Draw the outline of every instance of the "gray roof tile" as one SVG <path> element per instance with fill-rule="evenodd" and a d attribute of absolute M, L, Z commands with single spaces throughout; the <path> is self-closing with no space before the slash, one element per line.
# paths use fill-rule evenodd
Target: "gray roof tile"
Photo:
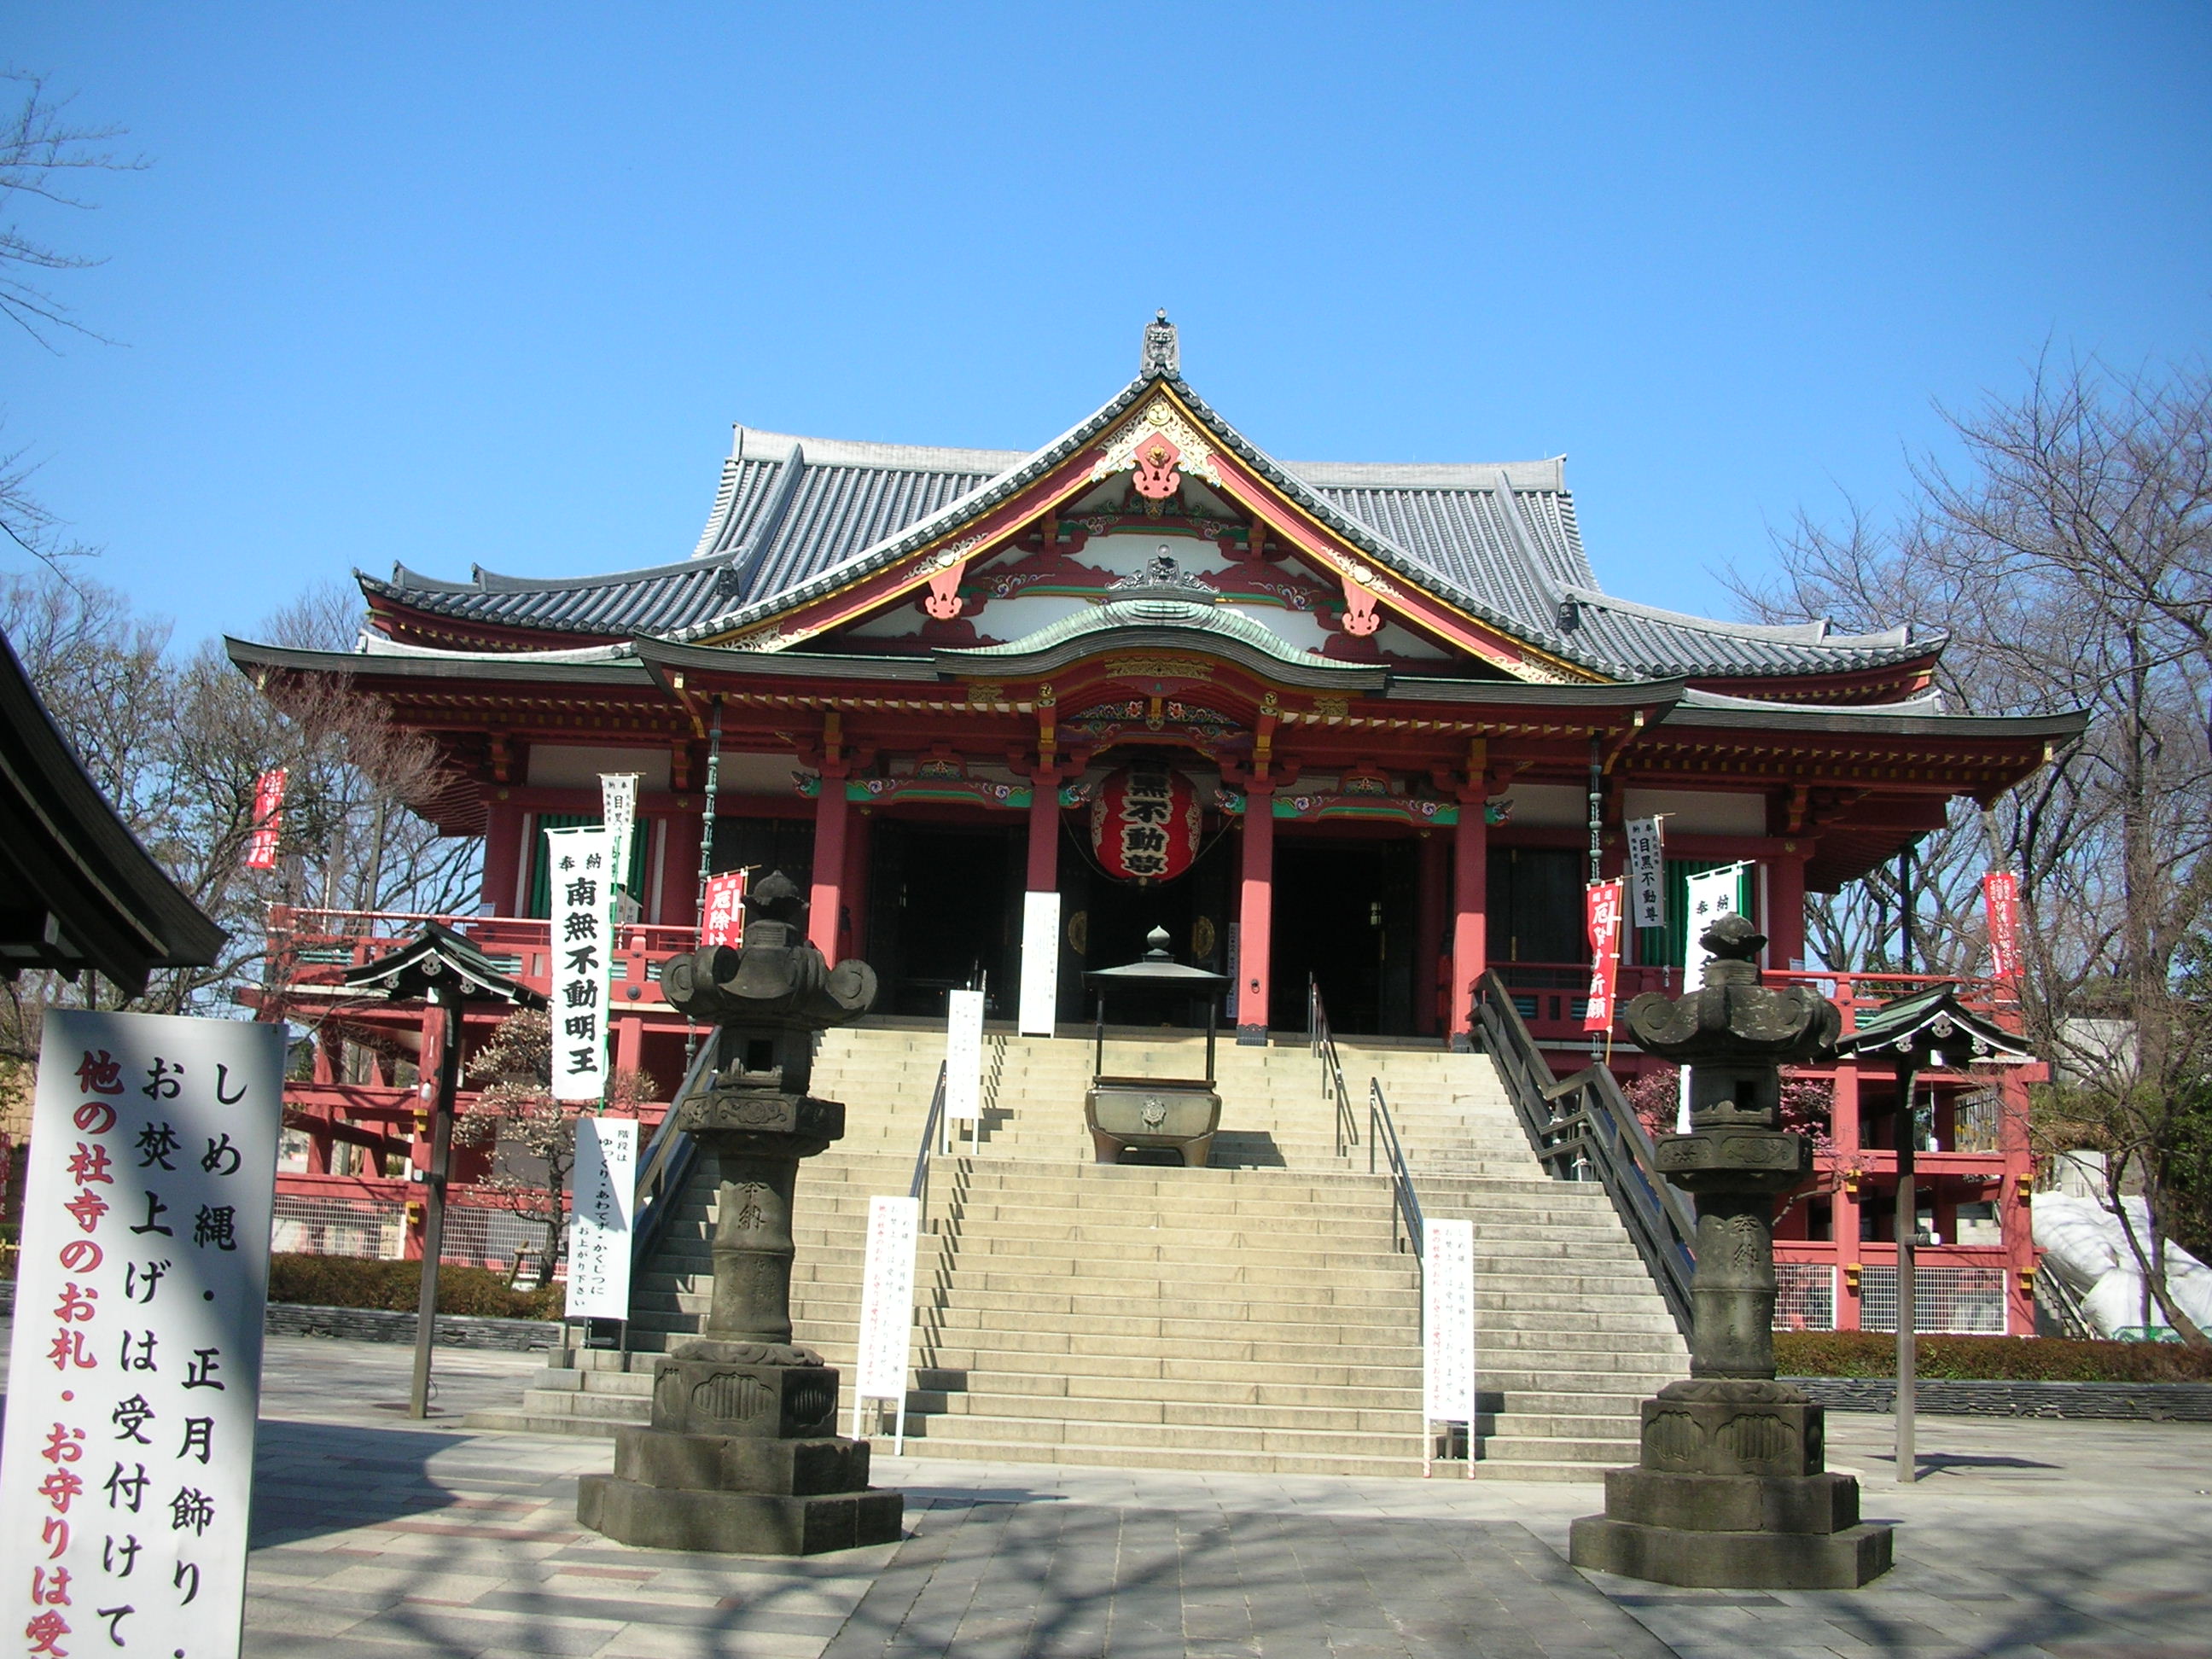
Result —
<path fill-rule="evenodd" d="M 417 610 L 520 629 L 617 637 L 682 637 L 763 617 L 848 563 L 855 575 L 968 496 L 996 499 L 1142 391 L 1136 382 L 1044 451 L 1028 452 L 860 443 L 740 429 L 694 556 L 674 564 L 566 580 L 509 578 L 478 569 L 468 585 L 439 580 L 399 567 L 389 583 L 362 576 L 363 587 Z M 1433 584 L 1442 594 L 1540 647 L 1616 678 L 1782 676 L 1877 666 L 1929 654 L 1942 641 L 1905 631 L 1854 638 L 1830 635 L 1820 623 L 1777 629 L 1709 620 L 1617 600 L 1597 589 L 1559 459 L 1497 465 L 1276 462 L 1224 427 L 1238 452 L 1351 532 L 1374 554 Z M 1563 627 L 1562 601 L 1571 599 L 1573 626 Z"/>

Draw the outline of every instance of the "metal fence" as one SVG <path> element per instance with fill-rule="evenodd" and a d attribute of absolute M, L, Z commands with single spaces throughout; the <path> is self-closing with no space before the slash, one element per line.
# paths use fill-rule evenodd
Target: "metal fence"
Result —
<path fill-rule="evenodd" d="M 404 1200 L 279 1193 L 275 1197 L 271 1243 L 275 1251 L 379 1260 L 403 1259 L 408 1231 Z M 537 1216 L 503 1206 L 448 1203 L 440 1259 L 447 1265 L 482 1266 L 507 1271 L 522 1253 L 536 1259 L 544 1246 L 544 1224 Z"/>
<path fill-rule="evenodd" d="M 1832 1330 L 1835 1328 L 1837 1268 L 1825 1263 L 1777 1262 L 1778 1295 L 1771 1327 L 1777 1330 Z"/>
<path fill-rule="evenodd" d="M 1915 1328 L 1917 1332 L 2003 1334 L 2006 1329 L 2005 1277 L 2002 1268 L 1917 1266 L 1915 1274 Z M 1862 1329 L 1895 1332 L 1898 1322 L 1895 1266 L 1869 1264 L 1862 1269 Z"/>

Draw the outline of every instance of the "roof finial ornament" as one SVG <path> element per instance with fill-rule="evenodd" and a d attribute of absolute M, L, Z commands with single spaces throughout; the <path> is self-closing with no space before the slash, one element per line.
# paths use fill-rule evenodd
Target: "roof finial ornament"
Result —
<path fill-rule="evenodd" d="M 1168 321 L 1166 311 L 1163 308 L 1157 312 L 1155 320 L 1146 326 L 1143 335 L 1140 375 L 1180 379 L 1179 345 L 1176 327 Z"/>

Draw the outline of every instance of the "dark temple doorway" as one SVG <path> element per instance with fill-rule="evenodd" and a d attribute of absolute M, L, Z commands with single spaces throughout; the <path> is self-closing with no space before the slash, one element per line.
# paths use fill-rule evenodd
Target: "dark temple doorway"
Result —
<path fill-rule="evenodd" d="M 1413 1035 L 1416 844 L 1412 839 L 1282 840 L 1274 847 L 1270 1024 L 1274 1030 L 1304 1029 L 1310 976 L 1318 985 L 1330 1024 L 1337 1031 L 1368 1035 Z"/>
<path fill-rule="evenodd" d="M 1232 838 L 1218 832 L 1208 833 L 1189 869 L 1170 882 L 1143 885 L 1115 879 L 1097 868 L 1074 826 L 1064 840 L 1060 861 L 1064 934 L 1059 1010 L 1062 1020 L 1086 1021 L 1093 1015 L 1095 991 L 1083 974 L 1133 963 L 1146 953 L 1147 933 L 1157 926 L 1168 931 L 1170 953 L 1179 964 L 1225 972 L 1229 922 L 1233 917 L 1231 872 L 1234 863 Z M 1164 1000 L 1125 988 L 1109 997 L 1107 1017 L 1114 1024 L 1202 1025 L 1205 1006 L 1184 997 Z"/>
<path fill-rule="evenodd" d="M 1018 1001 L 1020 900 L 1024 873 L 1024 830 L 1018 826 L 937 824 L 878 818 L 870 835 L 869 957 L 883 983 L 879 1012 L 933 1018 L 945 1016 L 946 991 L 980 983 L 988 992 L 987 1016 L 1012 1018 Z"/>

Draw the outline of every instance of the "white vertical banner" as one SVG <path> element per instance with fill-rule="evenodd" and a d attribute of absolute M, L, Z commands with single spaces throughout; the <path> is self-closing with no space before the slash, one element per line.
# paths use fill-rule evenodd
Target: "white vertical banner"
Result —
<path fill-rule="evenodd" d="M 871 1196 L 854 1386 L 854 1437 L 859 1437 L 863 1399 L 892 1400 L 897 1403 L 895 1455 L 902 1455 L 907 1381 L 913 1318 L 914 1282 L 920 1218 L 918 1200 L 911 1195 Z"/>
<path fill-rule="evenodd" d="M 1701 942 L 1704 932 L 1721 916 L 1737 913 L 1741 865 L 1738 864 L 1688 876 L 1683 988 L 1686 996 L 1702 987 L 1705 965 L 1712 958 Z M 1678 1073 L 1677 1133 L 1687 1134 L 1692 1129 L 1691 1086 L 1692 1068 L 1684 1065 Z"/>
<path fill-rule="evenodd" d="M 1437 1219 L 1425 1224 L 1423 1273 L 1424 1389 L 1425 1393 L 1425 1473 L 1429 1461 L 1428 1423 L 1465 1423 L 1468 1431 L 1468 1476 L 1474 1478 L 1474 1437 L 1477 1398 L 1474 1323 L 1474 1223 L 1469 1219 Z"/>
<path fill-rule="evenodd" d="M 1022 1035 L 1052 1036 L 1055 1024 L 1061 906 L 1060 893 L 1030 891 L 1024 894 L 1018 1029 Z"/>
<path fill-rule="evenodd" d="M 12 1654 L 234 1659 L 240 1650 L 284 1047 L 280 1024 L 56 1009 L 45 1016 L 25 1194 L 0 1482 L 0 1623 Z"/>
<path fill-rule="evenodd" d="M 584 1116 L 576 1120 L 576 1144 L 572 1171 L 565 1316 L 624 1320 L 629 1316 L 638 1124 L 634 1121 Z"/>
<path fill-rule="evenodd" d="M 610 838 L 611 854 L 617 860 L 612 878 L 617 886 L 626 884 L 629 862 L 628 854 L 635 819 L 635 808 L 639 774 L 600 774 L 602 793 L 602 826 Z"/>
<path fill-rule="evenodd" d="M 609 840 L 604 829 L 546 830 L 550 890 L 550 999 L 552 1094 L 558 1102 L 597 1102 L 605 1097 L 608 1082 L 607 1048 L 612 937 Z"/>
<path fill-rule="evenodd" d="M 1657 928 L 1664 927 L 1664 887 L 1665 863 L 1662 815 L 1629 821 L 1626 827 L 1629 925 L 1635 928 Z"/>
<path fill-rule="evenodd" d="M 985 995 L 981 991 L 955 990 L 948 994 L 945 1115 L 950 1121 L 979 1123 L 981 1111 L 981 1045 Z"/>

